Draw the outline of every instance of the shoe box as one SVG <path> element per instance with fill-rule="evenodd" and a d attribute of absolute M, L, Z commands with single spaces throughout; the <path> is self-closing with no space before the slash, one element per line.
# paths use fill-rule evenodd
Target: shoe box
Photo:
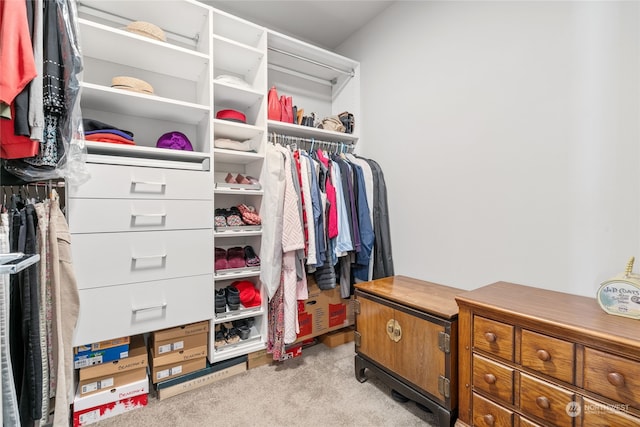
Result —
<path fill-rule="evenodd" d="M 146 406 L 148 402 L 149 384 L 149 379 L 146 374 L 144 379 L 97 393 L 82 397 L 76 394 L 73 405 L 73 426 L 78 427 L 87 425 L 139 408 Z"/>
<path fill-rule="evenodd" d="M 130 341 L 130 337 L 124 337 L 116 339 L 74 347 L 74 353 L 73 360 L 75 370 L 89 366 L 101 364 L 128 357 Z"/>
<path fill-rule="evenodd" d="M 150 338 L 151 377 L 153 384 L 190 373 L 205 368 L 208 348 L 209 322 L 205 321 L 153 332 Z"/>
<path fill-rule="evenodd" d="M 353 325 L 355 320 L 354 311 L 353 298 L 345 299 L 341 297 L 339 284 L 336 288 L 329 290 L 321 290 L 317 285 L 313 276 L 308 275 L 308 299 L 299 301 L 298 304 L 298 319 L 300 331 L 298 334 L 296 342 L 302 341 L 333 331 Z"/>

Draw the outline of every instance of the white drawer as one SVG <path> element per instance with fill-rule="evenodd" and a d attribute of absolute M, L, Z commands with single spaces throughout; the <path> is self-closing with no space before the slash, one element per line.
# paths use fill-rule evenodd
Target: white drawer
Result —
<path fill-rule="evenodd" d="M 76 346 L 109 339 L 143 333 L 200 321 L 212 318 L 214 311 L 213 275 L 202 275 L 183 278 L 81 290 L 79 294 L 80 298 L 80 311 L 73 342 Z"/>
<path fill-rule="evenodd" d="M 200 229 L 213 228 L 214 222 L 214 214 L 213 201 L 199 200 L 190 201 L 182 200 L 150 200 L 128 199 L 71 199 L 68 208 L 68 218 L 71 233 L 142 231 L 188 229 Z"/>
<path fill-rule="evenodd" d="M 72 184 L 69 188 L 69 198 L 140 198 L 163 199 L 212 199 L 213 185 L 213 179 L 211 174 L 203 171 L 195 171 L 113 165 L 87 163 L 91 178 L 85 183 L 78 186 Z"/>
<path fill-rule="evenodd" d="M 130 233 L 111 233 L 77 234 L 72 235 L 72 255 L 79 289 L 83 289 L 137 282 L 213 273 L 214 256 L 213 239 L 213 230 L 181 230 L 177 231 L 157 231 Z"/>

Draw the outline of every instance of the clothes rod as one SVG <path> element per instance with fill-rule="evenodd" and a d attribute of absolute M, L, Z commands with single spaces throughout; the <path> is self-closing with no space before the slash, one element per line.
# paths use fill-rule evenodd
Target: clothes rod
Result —
<path fill-rule="evenodd" d="M 271 47 L 268 47 L 268 51 L 269 50 L 289 56 L 315 65 L 348 75 L 351 77 L 355 77 L 355 70 L 345 70 L 334 67 L 302 56 L 298 55 L 279 49 Z"/>
<path fill-rule="evenodd" d="M 305 79 L 311 81 L 327 86 L 332 86 L 337 83 L 337 79 L 328 80 L 320 78 L 294 70 L 288 68 L 273 64 L 268 64 L 268 68 L 298 77 L 304 78 Z"/>
<path fill-rule="evenodd" d="M 311 144 L 312 148 L 316 146 L 323 147 L 330 147 L 334 148 L 339 152 L 351 152 L 355 148 L 355 144 L 349 144 L 341 142 L 321 140 L 320 139 L 299 137 L 274 133 L 269 133 L 268 138 L 269 142 L 276 143 L 284 143 L 285 145 L 293 143 L 302 143 Z"/>

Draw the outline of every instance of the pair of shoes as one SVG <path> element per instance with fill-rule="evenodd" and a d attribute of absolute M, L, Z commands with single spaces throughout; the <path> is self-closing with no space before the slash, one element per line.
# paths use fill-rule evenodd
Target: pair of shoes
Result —
<path fill-rule="evenodd" d="M 238 246 L 227 249 L 217 247 L 214 249 L 215 253 L 215 259 L 214 270 L 218 271 L 237 268 L 243 268 L 247 266 L 245 259 L 245 252 L 244 248 Z"/>
<path fill-rule="evenodd" d="M 239 281 L 234 281 L 231 285 L 239 291 L 239 295 L 240 301 L 245 308 L 255 307 L 261 305 L 262 301 L 260 290 L 255 287 L 254 283 L 248 280 L 243 280 Z"/>
<path fill-rule="evenodd" d="M 246 205 L 245 204 L 241 204 L 237 206 L 237 210 L 241 213 L 242 219 L 246 224 L 253 225 L 261 225 L 261 218 L 256 211 L 255 207 Z"/>
<path fill-rule="evenodd" d="M 231 285 L 226 288 L 226 301 L 230 311 L 238 310 L 240 307 L 240 292 L 235 286 Z"/>
<path fill-rule="evenodd" d="M 239 336 L 241 340 L 245 340 L 249 338 L 251 332 L 251 328 L 254 322 L 254 318 L 253 317 L 245 319 L 236 320 L 232 322 L 233 326 L 237 329 Z"/>
<path fill-rule="evenodd" d="M 230 322 L 224 322 L 226 323 L 215 325 L 215 338 L 214 345 L 216 349 L 224 346 L 230 344 L 234 344 L 240 342 L 240 337 L 238 329 Z"/>
<path fill-rule="evenodd" d="M 232 207 L 228 209 L 216 209 L 215 212 L 214 222 L 216 227 L 235 226 L 240 226 L 245 224 L 242 218 L 242 214 L 237 207 Z"/>
<path fill-rule="evenodd" d="M 259 180 L 251 176 L 247 175 L 237 174 L 234 178 L 234 174 L 228 173 L 225 178 L 225 182 L 235 184 L 248 184 L 259 185 Z"/>

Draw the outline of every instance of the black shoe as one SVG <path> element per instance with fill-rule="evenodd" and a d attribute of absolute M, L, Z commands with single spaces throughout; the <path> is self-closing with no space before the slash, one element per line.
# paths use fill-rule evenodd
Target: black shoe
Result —
<path fill-rule="evenodd" d="M 227 296 L 226 288 L 223 288 L 215 291 L 215 313 L 222 313 L 226 312 Z"/>
<path fill-rule="evenodd" d="M 240 305 L 240 300 L 239 293 L 238 289 L 233 286 L 228 286 L 226 289 L 226 301 L 228 306 L 231 311 L 236 310 L 238 310 Z"/>

